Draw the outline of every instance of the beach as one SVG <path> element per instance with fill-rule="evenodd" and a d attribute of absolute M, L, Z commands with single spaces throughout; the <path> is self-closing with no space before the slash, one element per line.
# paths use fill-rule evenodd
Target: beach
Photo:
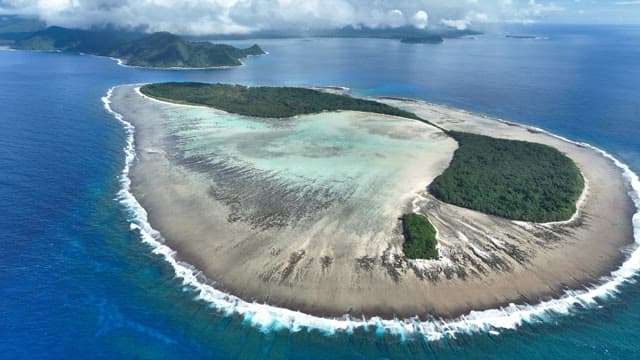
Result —
<path fill-rule="evenodd" d="M 538 142 L 556 147 L 574 160 L 587 180 L 588 188 L 577 214 L 570 222 L 557 224 L 532 224 L 505 220 L 439 202 L 426 193 L 426 186 L 446 168 L 457 145 L 439 130 L 420 122 L 377 115 L 357 113 L 327 119 L 340 123 L 347 116 L 355 131 L 425 142 L 433 145 L 393 170 L 398 177 L 372 176 L 365 183 L 356 178 L 335 193 L 326 192 L 327 187 L 292 188 L 281 194 L 282 178 L 230 167 L 228 162 L 214 165 L 194 156 L 187 157 L 198 161 L 185 162 L 184 149 L 176 150 L 181 145 L 164 119 L 168 111 L 180 113 L 179 106 L 158 103 L 140 96 L 133 85 L 115 88 L 112 96 L 113 108 L 136 127 L 135 138 L 138 159 L 131 171 L 132 192 L 148 213 L 151 225 L 159 231 L 180 260 L 193 265 L 217 288 L 249 301 L 257 301 L 321 316 L 340 316 L 344 314 L 391 317 L 430 316 L 450 318 L 476 310 L 492 308 L 511 303 L 534 303 L 559 294 L 569 288 L 579 288 L 595 282 L 619 266 L 624 257 L 623 248 L 633 241 L 631 221 L 633 207 L 619 169 L 608 159 L 590 148 L 570 143 L 536 130 L 441 106 L 419 102 L 385 99 L 388 103 L 411 111 L 446 129 L 472 132 L 497 137 Z M 401 258 L 402 237 L 397 217 L 413 210 L 428 215 L 437 230 L 442 258 L 437 261 L 411 261 Z M 249 196 L 230 196 L 243 184 L 255 184 L 258 189 Z M 279 205 L 280 212 L 264 213 L 264 203 Z M 363 184 L 372 188 L 362 194 L 358 192 Z M 369 214 L 363 204 L 369 204 L 376 210 Z M 288 169 L 305 175 L 305 169 Z M 397 166 L 397 157 L 387 166 Z M 326 202 L 308 201 L 320 199 L 322 193 Z M 308 207 L 308 203 L 322 204 L 318 207 Z M 209 175 L 216 173 L 212 184 Z"/>

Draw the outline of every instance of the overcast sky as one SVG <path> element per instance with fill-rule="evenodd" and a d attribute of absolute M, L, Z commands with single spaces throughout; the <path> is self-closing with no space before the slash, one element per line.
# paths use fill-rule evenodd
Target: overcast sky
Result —
<path fill-rule="evenodd" d="M 165 30 L 183 34 L 241 33 L 269 29 L 309 29 L 342 27 L 348 25 L 363 25 L 373 27 L 382 27 L 410 25 L 420 28 L 442 26 L 463 29 L 489 23 L 529 23 L 538 22 L 561 23 L 640 24 L 640 0 L 457 0 L 237 0 L 0 0 L 0 14 L 15 14 L 39 17 L 50 25 L 84 28 L 108 24 L 130 28 L 145 26 L 151 31 Z"/>

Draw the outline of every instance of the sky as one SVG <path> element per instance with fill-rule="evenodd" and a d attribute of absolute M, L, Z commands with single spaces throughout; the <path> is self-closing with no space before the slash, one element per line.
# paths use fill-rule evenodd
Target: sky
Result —
<path fill-rule="evenodd" d="M 640 24 L 640 0 L 410 0 L 168 0 L 0 0 L 0 15 L 20 15 L 39 18 L 49 25 L 83 28 L 110 24 L 123 28 L 144 28 L 149 31 L 169 31 L 181 34 L 192 35 L 245 33 L 264 30 L 302 29 L 306 30 L 354 26 L 383 27 L 413 26 L 420 29 L 446 27 L 458 29 L 481 28 L 487 24 L 534 23 L 627 24 Z"/>

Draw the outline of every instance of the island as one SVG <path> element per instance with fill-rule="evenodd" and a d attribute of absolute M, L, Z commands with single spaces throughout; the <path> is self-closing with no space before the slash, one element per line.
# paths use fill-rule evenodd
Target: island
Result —
<path fill-rule="evenodd" d="M 263 39 L 303 38 L 309 41 L 313 38 L 351 38 L 356 39 L 361 38 L 378 39 L 399 40 L 404 43 L 409 43 L 438 44 L 442 43 L 447 39 L 454 39 L 467 38 L 478 35 L 483 35 L 480 31 L 469 29 L 460 30 L 455 28 L 434 26 L 429 28 L 420 28 L 413 26 L 385 27 L 372 27 L 362 24 L 345 26 L 341 28 L 329 29 L 309 29 L 305 30 L 297 29 L 271 29 L 246 33 L 228 34 L 213 34 L 208 37 L 222 40 L 229 39 L 241 39 L 245 40 L 252 39 Z"/>
<path fill-rule="evenodd" d="M 632 203 L 619 170 L 612 161 L 593 149 L 532 128 L 439 105 L 398 98 L 364 99 L 316 89 L 284 87 L 251 87 L 224 84 L 160 83 L 114 87 L 110 96 L 111 108 L 135 127 L 136 160 L 130 171 L 131 191 L 148 215 L 148 220 L 179 259 L 196 267 L 217 288 L 241 298 L 322 316 L 455 317 L 469 312 L 516 303 L 533 303 L 591 283 L 615 269 L 624 257 L 621 249 L 632 242 Z"/>
<path fill-rule="evenodd" d="M 11 48 L 23 50 L 56 51 L 83 53 L 110 57 L 119 59 L 121 63 L 131 66 L 162 68 L 208 68 L 237 66 L 242 65 L 241 60 L 247 57 L 266 54 L 257 44 L 245 49 L 222 44 L 214 44 L 204 41 L 187 41 L 176 35 L 166 32 L 159 32 L 151 34 L 142 34 L 111 30 L 102 30 L 98 31 L 71 29 L 53 26 L 36 32 L 25 38 L 18 40 L 13 44 Z"/>
<path fill-rule="evenodd" d="M 509 34 L 505 34 L 506 39 L 507 38 L 518 39 L 537 39 L 538 37 L 534 35 L 525 35 Z"/>
<path fill-rule="evenodd" d="M 438 44 L 443 42 L 444 40 L 441 36 L 433 35 L 431 36 L 412 36 L 404 37 L 399 40 L 403 43 L 412 44 Z"/>

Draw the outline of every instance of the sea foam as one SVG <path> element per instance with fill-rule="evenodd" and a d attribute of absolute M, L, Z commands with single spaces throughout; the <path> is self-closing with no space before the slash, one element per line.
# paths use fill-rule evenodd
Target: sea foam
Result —
<path fill-rule="evenodd" d="M 347 315 L 339 318 L 325 318 L 264 304 L 248 302 L 216 289 L 210 284 L 199 280 L 197 271 L 192 265 L 177 261 L 175 252 L 165 244 L 161 234 L 151 226 L 147 219 L 147 213 L 130 191 L 131 185 L 129 171 L 136 158 L 134 141 L 135 127 L 111 108 L 111 97 L 115 88 L 111 88 L 102 100 L 106 110 L 122 123 L 126 132 L 125 163 L 120 176 L 121 187 L 116 198 L 128 209 L 131 230 L 139 233 L 142 241 L 150 246 L 153 253 L 159 255 L 171 265 L 177 278 L 181 279 L 184 288 L 197 291 L 196 299 L 205 301 L 224 316 L 238 315 L 242 317 L 244 322 L 264 332 L 286 329 L 295 332 L 305 330 L 316 330 L 329 335 L 339 332 L 349 333 L 356 328 L 374 329 L 376 334 L 391 333 L 404 338 L 408 335 L 421 335 L 430 340 L 436 340 L 445 337 L 454 337 L 458 334 L 484 331 L 494 335 L 502 329 L 515 329 L 524 323 L 537 323 L 546 321 L 558 315 L 570 314 L 579 307 L 596 307 L 598 299 L 605 299 L 615 295 L 622 284 L 631 280 L 640 267 L 640 251 L 638 247 L 640 240 L 640 179 L 628 166 L 603 150 L 588 144 L 574 142 L 541 129 L 529 127 L 568 142 L 591 148 L 612 161 L 620 169 L 629 188 L 629 194 L 636 208 L 633 218 L 634 245 L 632 251 L 622 265 L 608 276 L 602 278 L 598 285 L 579 290 L 568 290 L 559 298 L 532 305 L 524 304 L 519 305 L 513 304 L 500 308 L 480 311 L 472 311 L 458 318 L 449 320 L 442 319 L 422 320 L 417 317 L 402 319 L 383 319 L 379 317 L 366 318 L 353 318 Z"/>

